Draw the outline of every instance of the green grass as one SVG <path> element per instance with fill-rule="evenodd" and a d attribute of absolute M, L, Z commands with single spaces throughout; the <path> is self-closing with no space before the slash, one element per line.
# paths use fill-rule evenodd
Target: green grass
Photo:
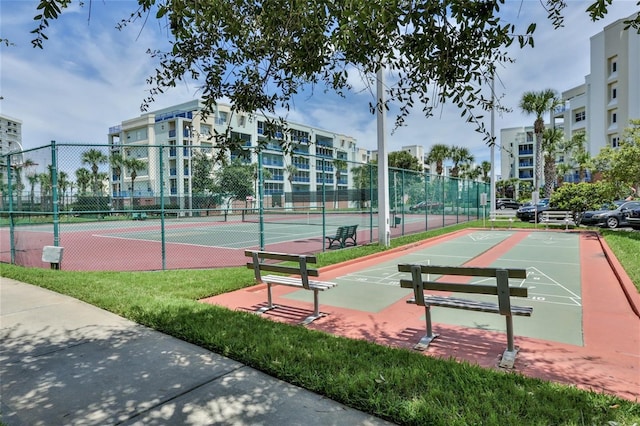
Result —
<path fill-rule="evenodd" d="M 612 230 L 603 230 L 602 233 L 606 242 L 613 251 L 640 293 L 640 232 L 633 232 L 626 230 L 610 231 Z"/>
<path fill-rule="evenodd" d="M 0 267 L 0 275 L 33 284 L 75 297 L 140 323 L 224 355 L 286 381 L 316 392 L 355 408 L 400 424 L 415 425 L 525 424 L 538 425 L 562 424 L 567 425 L 640 424 L 640 405 L 612 396 L 512 374 L 483 369 L 470 364 L 432 358 L 413 351 L 376 345 L 370 342 L 343 338 L 301 327 L 277 323 L 252 314 L 200 303 L 198 299 L 252 285 L 253 272 L 245 268 L 152 272 L 83 272 L 30 269 L 5 264 Z M 327 265 L 385 250 L 375 244 L 319 254 L 320 265 Z M 637 264 L 640 240 L 621 233 L 605 233 L 614 251 L 621 247 L 629 253 L 619 258 L 624 265 L 629 261 Z M 479 226 L 478 221 L 392 240 L 392 247 L 408 244 L 470 226 Z M 640 271 L 630 268 L 630 277 L 638 284 Z"/>

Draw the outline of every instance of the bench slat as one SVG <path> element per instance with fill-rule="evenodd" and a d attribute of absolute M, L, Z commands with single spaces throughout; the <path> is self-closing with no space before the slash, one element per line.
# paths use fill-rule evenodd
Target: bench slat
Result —
<path fill-rule="evenodd" d="M 300 275 L 300 268 L 298 267 L 281 265 L 279 264 L 265 264 L 260 264 L 260 269 L 266 271 L 274 272 L 278 272 L 291 275 Z M 317 277 L 319 276 L 319 271 L 316 269 L 307 269 L 307 275 Z M 247 263 L 247 269 L 254 269 L 253 263 Z"/>
<path fill-rule="evenodd" d="M 475 294 L 479 294 L 498 295 L 498 287 L 495 285 L 471 284 L 452 283 L 428 281 L 423 281 L 423 289 L 426 290 L 437 291 L 460 292 Z M 528 297 L 528 289 L 524 287 L 515 287 L 509 286 L 509 295 L 517 297 Z M 400 284 L 402 288 L 413 288 L 413 280 L 400 279 Z"/>
<path fill-rule="evenodd" d="M 264 282 L 269 283 L 288 286 L 297 287 L 303 287 L 301 280 L 299 278 L 279 276 L 271 275 L 266 276 L 262 277 Z M 337 283 L 320 281 L 309 280 L 309 287 L 321 291 L 327 290 L 337 286 Z"/>
<path fill-rule="evenodd" d="M 478 301 L 452 297 L 444 297 L 428 295 L 429 296 L 425 296 L 425 303 L 431 306 L 446 307 L 451 308 L 485 312 L 490 313 L 499 313 L 499 308 L 498 304 L 484 301 Z M 511 306 L 511 312 L 513 315 L 524 316 L 532 316 L 533 307 L 517 306 Z M 409 299 L 407 303 L 415 303 L 415 299 Z"/>
<path fill-rule="evenodd" d="M 244 256 L 251 257 L 253 252 L 258 253 L 259 257 L 263 259 L 272 259 L 277 260 L 298 262 L 301 255 L 295 254 L 281 253 L 260 251 L 250 250 L 246 250 Z M 304 255 L 308 263 L 317 263 L 317 258 L 313 255 Z"/>
<path fill-rule="evenodd" d="M 488 277 L 496 277 L 497 271 L 503 268 L 490 268 L 468 267 L 443 266 L 431 265 L 420 265 L 422 274 L 451 275 L 473 276 Z M 526 278 L 527 274 L 526 269 L 506 269 L 508 272 L 509 278 Z M 411 264 L 398 264 L 398 272 L 411 272 Z"/>

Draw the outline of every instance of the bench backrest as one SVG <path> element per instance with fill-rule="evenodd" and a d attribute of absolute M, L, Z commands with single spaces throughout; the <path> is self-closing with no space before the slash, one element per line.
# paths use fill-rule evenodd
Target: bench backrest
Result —
<path fill-rule="evenodd" d="M 336 237 L 338 237 L 338 239 L 346 238 L 349 234 L 349 226 L 339 226 L 336 232 Z"/>
<path fill-rule="evenodd" d="M 255 277 L 257 282 L 262 282 L 261 271 L 266 271 L 277 272 L 292 275 L 300 275 L 303 287 L 309 289 L 308 276 L 319 277 L 319 270 L 312 268 L 308 268 L 307 264 L 311 263 L 314 264 L 318 262 L 316 256 L 310 255 L 304 255 L 259 251 L 246 250 L 244 255 L 252 258 L 252 262 L 247 262 L 247 268 L 255 270 Z M 296 266 L 269 263 L 265 263 L 265 260 L 279 260 L 283 261 L 296 262 Z"/>
<path fill-rule="evenodd" d="M 502 211 L 491 211 L 490 213 L 490 217 L 498 217 L 515 218 L 517 212 L 514 210 L 506 210 Z"/>
<path fill-rule="evenodd" d="M 542 217 L 545 218 L 563 219 L 568 220 L 573 220 L 573 218 L 570 211 L 543 211 L 542 213 Z"/>
<path fill-rule="evenodd" d="M 411 272 L 412 280 L 400 279 L 401 288 L 413 288 L 416 305 L 425 306 L 424 290 L 457 292 L 468 293 L 497 295 L 500 315 L 511 315 L 510 296 L 528 297 L 528 290 L 524 287 L 510 287 L 508 282 L 509 278 L 526 278 L 526 269 L 513 269 L 449 266 L 398 264 L 398 272 Z M 449 275 L 475 277 L 492 277 L 496 279 L 496 285 L 484 284 L 466 284 L 442 282 L 422 279 L 422 274 L 430 274 L 444 276 Z"/>

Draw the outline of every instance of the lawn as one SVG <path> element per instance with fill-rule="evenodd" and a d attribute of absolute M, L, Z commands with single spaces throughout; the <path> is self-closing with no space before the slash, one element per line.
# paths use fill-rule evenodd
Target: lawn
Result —
<path fill-rule="evenodd" d="M 274 322 L 255 315 L 197 302 L 201 298 L 252 285 L 253 272 L 245 268 L 151 272 L 83 272 L 30 269 L 4 264 L 0 266 L 0 275 L 41 286 L 85 301 L 137 322 L 224 355 L 286 381 L 326 396 L 350 406 L 399 424 L 416 425 L 436 424 L 457 425 L 482 424 L 508 424 L 625 425 L 640 424 L 640 404 L 607 395 L 536 379 L 484 369 L 468 363 L 435 359 L 412 351 L 381 346 L 365 341 L 347 339 L 308 329 Z M 640 250 L 640 233 L 602 231 L 637 287 L 640 282 L 639 256 Z M 319 254 L 320 265 L 328 265 L 386 249 L 375 245 Z M 479 226 L 479 221 L 392 240 L 392 247 L 407 244 L 469 226 Z"/>

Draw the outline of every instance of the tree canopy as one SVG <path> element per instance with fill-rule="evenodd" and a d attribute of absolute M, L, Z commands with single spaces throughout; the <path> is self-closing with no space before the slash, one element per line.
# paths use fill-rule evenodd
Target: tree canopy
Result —
<path fill-rule="evenodd" d="M 258 112 L 273 116 L 277 108 L 288 109 L 294 96 L 303 85 L 321 85 L 342 95 L 350 89 L 349 73 L 362 73 L 373 87 L 374 74 L 383 64 L 395 80 L 387 87 L 386 102 L 399 106 L 396 124 L 400 126 L 415 104 L 420 105 L 425 115 L 430 116 L 441 103 L 448 101 L 458 106 L 463 117 L 476 124 L 478 130 L 487 133 L 477 111 L 494 107 L 490 96 L 483 94 L 482 89 L 491 79 L 496 66 L 511 61 L 506 49 L 516 41 L 522 47 L 534 44 L 535 22 L 521 28 L 504 20 L 499 11 L 505 0 L 476 1 L 460 0 L 417 1 L 395 0 L 344 1 L 326 0 L 274 0 L 266 2 L 251 0 L 137 0 L 138 8 L 120 23 L 120 27 L 155 18 L 167 24 L 172 49 L 164 52 L 151 47 L 148 52 L 159 62 L 155 73 L 148 78 L 149 96 L 143 100 L 143 109 L 147 108 L 157 94 L 173 87 L 181 80 L 193 79 L 199 82 L 206 113 L 212 113 L 219 99 L 229 99 L 237 111 Z M 33 46 L 43 48 L 50 21 L 57 19 L 73 0 L 38 0 Z M 545 4 L 549 19 L 556 28 L 564 25 L 562 12 L 567 0 L 547 0 Z M 596 0 L 586 10 L 593 20 L 603 18 L 612 0 Z M 227 149 L 237 148 L 241 142 L 222 134 Z M 390 107 L 377 101 L 369 103 L 372 111 Z M 640 31 L 640 17 L 636 17 L 627 23 Z"/>

